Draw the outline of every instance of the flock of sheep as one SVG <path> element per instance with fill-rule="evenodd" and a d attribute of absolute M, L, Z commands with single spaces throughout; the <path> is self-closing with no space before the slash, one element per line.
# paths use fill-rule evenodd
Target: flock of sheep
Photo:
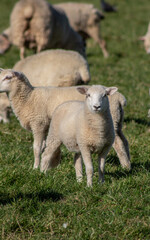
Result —
<path fill-rule="evenodd" d="M 50 168 L 56 167 L 60 163 L 61 153 L 60 148 L 63 143 L 69 151 L 75 152 L 74 161 L 77 181 L 82 181 L 82 159 L 85 165 L 88 186 L 92 186 L 93 167 L 91 155 L 94 151 L 98 154 L 99 180 L 104 182 L 104 169 L 106 157 L 112 145 L 115 150 L 123 168 L 131 169 L 131 166 L 128 142 L 123 133 L 122 128 L 124 116 L 124 107 L 126 104 L 126 98 L 120 93 L 116 87 L 107 87 L 100 85 L 95 85 L 91 86 L 87 85 L 75 86 L 81 84 L 86 84 L 90 82 L 91 78 L 85 52 L 86 38 L 91 37 L 97 42 L 102 50 L 104 57 L 108 57 L 105 41 L 100 37 L 99 21 L 104 18 L 103 14 L 91 4 L 79 3 L 64 3 L 52 5 L 44 0 L 19 0 L 13 8 L 10 18 L 10 27 L 3 32 L 0 36 L 0 52 L 4 53 L 11 45 L 15 45 L 19 47 L 21 60 L 14 65 L 13 69 L 0 69 L 0 118 L 5 122 L 9 121 L 9 111 L 10 106 L 22 126 L 33 133 L 34 141 L 33 145 L 34 155 L 34 168 L 40 167 L 41 171 L 45 172 Z M 35 49 L 36 54 L 25 58 L 25 48 Z M 146 42 L 150 33 L 141 39 Z M 150 50 L 145 42 L 147 53 Z"/>

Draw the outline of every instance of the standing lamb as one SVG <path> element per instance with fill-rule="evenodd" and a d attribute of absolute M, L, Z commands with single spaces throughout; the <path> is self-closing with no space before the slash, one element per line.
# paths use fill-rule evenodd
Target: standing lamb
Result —
<path fill-rule="evenodd" d="M 95 152 L 98 153 L 99 169 L 99 180 L 104 181 L 104 173 L 105 159 L 113 143 L 115 138 L 115 134 L 111 115 L 109 107 L 109 103 L 107 95 L 112 95 L 117 91 L 117 87 L 111 87 L 107 88 L 100 86 L 93 86 L 89 89 L 85 87 L 78 87 L 77 90 L 82 94 L 86 95 L 86 98 L 84 102 L 76 101 L 71 101 L 64 103 L 57 107 L 52 116 L 52 119 L 46 143 L 46 147 L 42 155 L 41 166 L 41 171 L 46 171 L 50 167 L 54 167 L 60 162 L 56 159 L 56 155 L 62 143 L 66 146 L 68 150 L 76 153 L 77 154 L 75 158 L 77 163 L 80 156 L 76 157 L 80 152 L 81 154 L 85 165 L 87 177 L 87 185 L 92 187 L 93 168 L 92 164 L 91 153 Z M 77 167 L 76 169 L 77 179 L 81 178 L 82 173 L 79 174 Z"/>
<path fill-rule="evenodd" d="M 99 45 L 102 50 L 104 57 L 108 57 L 109 55 L 106 48 L 106 44 L 104 40 L 101 38 L 100 29 L 100 22 L 104 17 L 104 16 L 100 11 L 99 9 L 95 8 L 93 4 L 82 3 L 78 3 L 68 2 L 70 3 L 66 3 L 54 4 L 55 8 L 58 8 L 63 9 L 66 14 L 73 29 L 80 34 L 83 38 L 85 40 L 88 38 L 93 38 Z"/>
<path fill-rule="evenodd" d="M 73 86 L 75 85 L 89 83 L 90 79 L 89 67 L 87 61 L 78 53 L 79 52 L 59 49 L 57 50 L 48 50 L 28 57 L 24 59 L 17 62 L 13 68 L 15 71 L 19 71 L 24 73 L 30 81 L 33 86 L 60 86 L 58 87 L 67 86 Z"/>
<path fill-rule="evenodd" d="M 67 101 L 72 100 L 78 100 L 83 101 L 86 97 L 77 92 L 76 87 L 61 87 L 63 88 L 55 87 L 33 87 L 23 73 L 12 71 L 14 70 L 6 69 L 7 70 L 0 69 L 1 72 L 0 77 L 0 92 L 6 92 L 9 98 L 11 106 L 15 114 L 19 120 L 22 126 L 26 129 L 32 131 L 34 138 L 34 142 L 33 146 L 35 159 L 34 168 L 38 168 L 40 160 L 40 155 L 43 142 L 46 138 L 52 115 L 57 106 Z M 117 146 L 115 149 L 119 157 L 120 162 L 123 167 L 130 169 L 130 161 L 128 143 L 122 132 L 123 111 L 123 107 L 125 103 L 125 99 L 123 95 L 117 92 L 109 97 L 110 108 L 115 128 L 115 143 Z M 87 88 L 91 88 L 88 85 Z"/>
<path fill-rule="evenodd" d="M 44 0 L 19 0 L 15 5 L 12 11 L 10 19 L 10 41 L 15 45 L 19 47 L 20 51 L 20 57 L 24 58 L 25 47 L 37 49 L 37 52 L 40 52 L 41 50 L 53 48 L 53 49 L 58 48 L 68 49 L 77 51 L 85 57 L 85 50 L 83 41 L 79 34 L 73 30 L 69 23 L 68 19 L 62 9 L 55 9 L 54 7 Z"/>

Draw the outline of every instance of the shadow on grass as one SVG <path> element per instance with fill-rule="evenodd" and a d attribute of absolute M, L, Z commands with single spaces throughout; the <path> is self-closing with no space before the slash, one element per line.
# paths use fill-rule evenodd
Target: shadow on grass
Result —
<path fill-rule="evenodd" d="M 134 163 L 136 162 L 132 163 L 131 161 L 131 170 L 127 170 L 122 168 L 121 170 L 117 170 L 113 172 L 106 172 L 107 175 L 112 177 L 116 179 L 125 178 L 128 176 L 132 175 L 132 176 L 136 175 L 141 172 L 143 171 L 150 172 L 150 162 L 146 161 L 148 162 L 143 163 L 143 162 Z M 115 160 L 115 165 L 119 166 L 120 164 L 118 158 L 113 157 L 113 166 L 114 164 L 114 158 Z M 108 162 L 109 164 L 109 161 Z M 111 162 L 112 164 L 112 161 Z"/>
<path fill-rule="evenodd" d="M 145 120 L 147 119 L 133 118 L 128 117 L 124 119 L 124 122 L 128 123 L 133 121 L 137 123 L 138 124 L 144 125 L 150 127 L 150 121 Z"/>
<path fill-rule="evenodd" d="M 0 196 L 0 204 L 4 205 L 8 204 L 12 204 L 11 203 L 21 199 L 23 200 L 36 199 L 37 201 L 44 202 L 48 200 L 50 200 L 54 202 L 56 202 L 63 199 L 63 195 L 60 193 L 53 191 L 46 191 L 46 193 L 43 189 L 42 191 L 34 193 L 17 193 L 14 197 L 10 196 L 10 194 L 6 193 L 2 193 L 1 191 Z"/>

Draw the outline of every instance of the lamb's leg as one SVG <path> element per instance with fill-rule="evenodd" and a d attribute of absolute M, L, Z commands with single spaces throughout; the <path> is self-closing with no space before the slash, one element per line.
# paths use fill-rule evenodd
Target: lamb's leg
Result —
<path fill-rule="evenodd" d="M 118 156 L 120 163 L 122 167 L 127 169 L 129 170 L 131 169 L 130 156 L 129 151 L 129 147 L 128 142 L 123 133 L 120 129 L 119 132 L 118 130 L 115 136 L 115 140 L 113 146 L 113 147 L 115 150 Z"/>
<path fill-rule="evenodd" d="M 94 39 L 96 43 L 97 42 L 98 43 L 102 51 L 105 58 L 106 58 L 110 55 L 109 54 L 106 48 L 106 44 L 105 40 L 102 39 L 100 35 L 99 29 L 99 25 L 88 29 L 88 33 L 90 37 Z"/>
<path fill-rule="evenodd" d="M 33 168 L 35 169 L 39 167 L 40 161 L 41 147 L 42 149 L 43 139 L 45 138 L 45 134 L 44 130 L 38 131 L 39 129 L 37 130 L 33 130 L 34 140 L 33 146 L 34 154 L 34 158 L 35 158 L 34 162 L 34 166 Z"/>
<path fill-rule="evenodd" d="M 75 167 L 76 175 L 77 182 L 81 182 L 83 177 L 82 170 L 82 158 L 80 153 L 76 153 L 74 157 L 74 163 Z"/>
<path fill-rule="evenodd" d="M 48 143 L 46 143 L 46 147 L 42 155 L 41 164 L 41 169 L 40 167 L 41 172 L 46 172 L 49 168 L 53 168 L 57 166 L 60 162 L 60 149 L 61 141 L 58 140 L 53 138 L 54 137 L 50 137 Z"/>
<path fill-rule="evenodd" d="M 82 148 L 81 151 L 82 156 L 84 164 L 85 164 L 86 173 L 87 177 L 87 185 L 88 187 L 92 186 L 93 171 L 93 167 L 90 151 L 86 148 Z"/>
<path fill-rule="evenodd" d="M 21 60 L 24 59 L 25 49 L 23 46 L 20 48 L 20 58 Z"/>
<path fill-rule="evenodd" d="M 104 180 L 104 175 L 105 161 L 107 155 L 111 147 L 112 146 L 105 148 L 104 148 L 102 152 L 99 154 L 98 161 L 99 162 L 98 166 L 99 178 L 99 182 L 102 182 L 103 184 Z"/>

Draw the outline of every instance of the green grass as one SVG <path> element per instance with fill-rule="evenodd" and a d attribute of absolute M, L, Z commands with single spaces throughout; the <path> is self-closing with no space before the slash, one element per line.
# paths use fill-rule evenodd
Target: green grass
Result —
<path fill-rule="evenodd" d="M 75 173 L 73 163 L 73 155 L 63 147 L 62 152 L 62 162 L 57 169 L 53 170 L 46 175 L 41 174 L 39 170 L 33 170 L 33 152 L 32 145 L 33 141 L 32 134 L 22 128 L 13 114 L 9 125 L 0 123 L 0 229 L 0 239 L 6 240 L 11 239 L 17 240 L 32 239 L 40 240 L 45 239 L 59 240 L 57 239 L 72 240 L 80 239 L 89 240 L 101 239 L 150 240 L 150 125 L 147 115 L 149 104 L 148 88 L 150 87 L 150 56 L 146 55 L 143 44 L 136 39 L 146 32 L 149 19 L 149 0 L 128 0 L 124 1 L 116 0 L 108 0 L 112 3 L 116 3 L 118 9 L 118 13 L 110 14 L 106 14 L 106 18 L 101 24 L 101 31 L 104 38 L 107 42 L 108 48 L 110 55 L 109 59 L 104 59 L 100 50 L 93 40 L 88 41 L 87 56 L 90 67 L 92 79 L 91 84 L 101 84 L 109 86 L 117 86 L 122 93 L 126 96 L 128 104 L 125 110 L 124 132 L 129 142 L 132 167 L 131 171 L 127 172 L 121 168 L 116 154 L 112 149 L 107 158 L 106 165 L 105 184 L 98 184 L 97 158 L 93 156 L 94 171 L 93 188 L 86 188 L 86 175 L 82 184 L 78 184 L 75 179 Z M 15 1 L 9 0 L 0 0 L 0 7 L 1 11 L 0 18 L 0 31 L 9 26 L 9 15 Z M 11 68 L 15 62 L 19 60 L 19 52 L 16 47 L 12 47 L 4 56 L 0 56 L 0 67 L 5 68 Z M 92 2 L 99 8 L 99 0 Z M 51 3 L 58 2 L 53 0 Z"/>

